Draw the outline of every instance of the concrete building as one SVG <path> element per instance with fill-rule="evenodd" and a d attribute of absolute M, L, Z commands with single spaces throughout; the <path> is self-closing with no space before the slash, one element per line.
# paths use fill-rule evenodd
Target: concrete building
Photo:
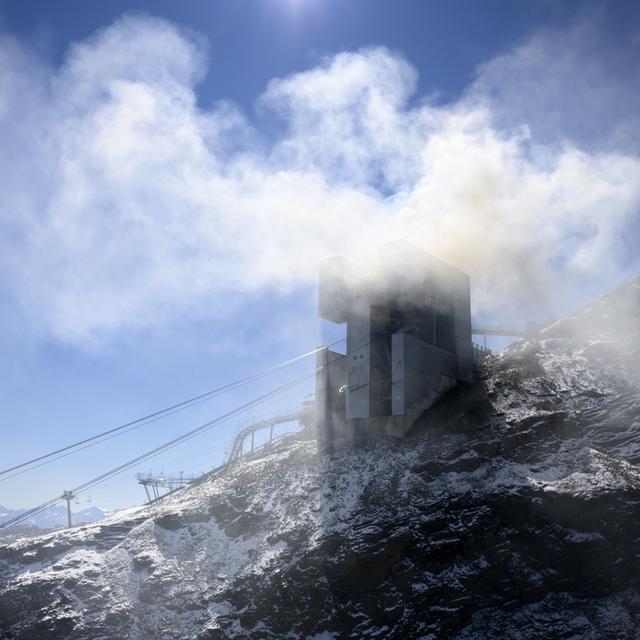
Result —
<path fill-rule="evenodd" d="M 320 272 L 318 313 L 322 318 L 338 323 L 346 323 L 347 341 L 346 356 L 326 349 L 319 352 L 316 385 L 316 416 L 318 437 L 322 445 L 329 446 L 337 439 L 358 439 L 384 434 L 403 435 L 421 414 L 458 381 L 470 382 L 472 378 L 473 350 L 471 337 L 470 282 L 466 274 L 403 241 L 382 245 L 373 275 L 370 264 L 367 273 L 359 273 L 358 265 L 342 257 L 329 258 L 322 264 Z"/>

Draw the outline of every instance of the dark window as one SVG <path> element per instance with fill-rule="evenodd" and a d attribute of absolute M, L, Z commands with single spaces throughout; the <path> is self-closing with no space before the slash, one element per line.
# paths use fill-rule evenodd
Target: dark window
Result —
<path fill-rule="evenodd" d="M 449 314 L 438 313 L 436 317 L 436 344 L 439 348 L 455 354 L 455 326 L 453 314 L 447 313 Z"/>

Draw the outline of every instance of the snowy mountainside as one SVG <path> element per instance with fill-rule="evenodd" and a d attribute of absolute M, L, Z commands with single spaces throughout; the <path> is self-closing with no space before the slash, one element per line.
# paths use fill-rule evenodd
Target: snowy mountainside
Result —
<path fill-rule="evenodd" d="M 152 506 L 120 512 L 93 524 L 0 545 L 0 638 L 258 638 L 405 638 L 444 639 L 637 638 L 640 627 L 640 395 L 638 388 L 640 281 L 635 281 L 567 318 L 545 328 L 536 339 L 519 342 L 487 359 L 477 373 L 477 383 L 453 390 L 427 413 L 407 439 L 381 440 L 355 449 L 343 448 L 321 455 L 312 442 L 299 442 L 210 479 Z"/>

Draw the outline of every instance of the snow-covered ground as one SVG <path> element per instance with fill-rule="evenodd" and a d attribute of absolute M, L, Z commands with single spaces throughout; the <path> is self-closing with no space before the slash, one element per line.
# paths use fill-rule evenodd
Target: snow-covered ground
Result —
<path fill-rule="evenodd" d="M 579 312 L 544 329 L 537 340 L 522 341 L 489 358 L 478 372 L 478 383 L 456 389 L 446 396 L 405 440 L 383 440 L 358 448 L 320 455 L 313 442 L 297 442 L 280 451 L 243 464 L 152 506 L 121 512 L 89 525 L 19 540 L 0 548 L 0 637 L 35 638 L 381 638 L 637 638 L 640 627 L 640 508 L 640 394 L 638 390 L 640 282 L 633 283 Z"/>

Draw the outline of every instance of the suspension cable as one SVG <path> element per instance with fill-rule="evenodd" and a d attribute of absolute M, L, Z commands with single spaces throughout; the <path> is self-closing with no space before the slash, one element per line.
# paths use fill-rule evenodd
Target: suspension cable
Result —
<path fill-rule="evenodd" d="M 312 373 L 302 376 L 280 386 L 271 391 L 252 400 L 163 444 L 132 459 L 76 487 L 67 493 L 74 495 L 92 488 L 125 471 L 139 463 L 156 456 L 188 440 L 238 414 L 247 409 L 257 405 L 281 393 L 306 380 L 313 378 L 319 371 L 332 367 L 349 355 L 349 353 L 327 364 L 316 367 Z M 5 522 L 0 524 L 0 530 L 10 526 L 28 518 L 63 500 L 63 496 L 57 496 Z M 323 346 L 309 353 L 314 353 L 329 347 Z M 333 346 L 345 340 L 341 340 L 327 346 Z M 351 351 L 351 353 L 366 346 L 366 344 Z"/>
<path fill-rule="evenodd" d="M 269 399 L 314 376 L 315 371 L 285 384 L 242 405 L 231 411 L 224 414 L 185 433 L 110 470 L 72 489 L 70 493 L 74 495 L 93 487 L 145 460 L 155 456 L 176 446 L 215 426 L 241 412 Z M 21 521 L 61 501 L 63 496 L 57 496 L 28 511 L 0 524 L 0 530 Z"/>
<path fill-rule="evenodd" d="M 219 394 L 260 379 L 275 372 L 279 371 L 315 354 L 326 347 L 320 347 L 275 365 L 257 373 L 216 388 L 124 424 L 110 429 L 29 460 L 0 471 L 0 477 L 21 469 L 25 469 L 1 479 L 0 482 L 49 463 L 86 448 L 141 427 L 176 413 Z M 328 346 L 334 346 L 346 340 L 342 339 Z"/>

